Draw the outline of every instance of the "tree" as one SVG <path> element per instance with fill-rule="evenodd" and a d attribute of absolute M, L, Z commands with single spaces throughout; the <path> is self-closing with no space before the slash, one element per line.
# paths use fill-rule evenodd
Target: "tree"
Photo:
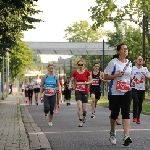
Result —
<path fill-rule="evenodd" d="M 96 0 L 96 6 L 90 7 L 89 11 L 92 13 L 91 18 L 94 22 L 95 20 L 94 27 L 98 27 L 103 26 L 105 22 L 111 22 L 115 24 L 116 22 L 120 22 L 127 21 L 133 22 L 139 25 L 140 27 L 142 24 L 142 19 L 143 15 L 145 15 L 149 18 L 150 18 L 149 9 L 148 9 L 150 6 L 150 1 L 148 0 L 129 0 L 131 1 L 127 4 L 123 6 L 118 6 L 116 2 L 116 0 Z"/>
<path fill-rule="evenodd" d="M 120 43 L 124 43 L 128 46 L 129 52 L 128 58 L 133 62 L 136 58 L 136 57 L 141 55 L 142 51 L 142 34 L 140 28 L 136 28 L 138 29 L 131 27 L 133 26 L 129 26 L 126 24 L 122 24 L 124 25 L 119 25 L 121 26 L 116 28 L 116 32 L 109 32 L 107 33 L 108 39 L 108 44 L 115 49 L 116 49 L 116 46 Z M 150 62 L 150 58 L 148 57 L 150 54 L 149 50 L 148 52 L 147 50 L 146 56 L 147 64 L 149 64 Z M 146 40 L 146 45 L 148 45 L 148 40 Z M 148 50 L 148 47 L 147 48 Z"/>
<path fill-rule="evenodd" d="M 102 31 L 98 30 L 100 29 L 93 30 L 87 21 L 82 21 L 78 22 L 75 22 L 71 27 L 67 27 L 67 29 L 65 29 L 65 38 L 70 42 L 94 42 L 99 40 L 102 35 Z"/>
<path fill-rule="evenodd" d="M 35 53 L 33 53 L 33 62 L 36 63 L 41 63 L 42 62 L 41 59 L 40 55 L 39 55 Z"/>
<path fill-rule="evenodd" d="M 37 19 L 31 16 L 37 14 L 41 11 L 34 9 L 34 7 L 37 5 L 33 4 L 38 0 L 23 0 L 19 1 L 15 0 L 0 0 L 0 56 L 4 56 L 6 52 L 6 51 L 11 52 L 11 48 L 16 44 L 17 44 L 17 40 L 21 39 L 20 38 L 20 33 L 29 29 L 33 29 L 34 28 L 33 23 L 36 22 L 40 22 L 41 20 L 42 19 Z"/>
<path fill-rule="evenodd" d="M 66 27 L 68 28 L 64 31 L 66 32 L 65 37 L 69 42 L 95 42 L 99 40 L 102 36 L 103 35 L 105 34 L 98 28 L 95 30 L 93 30 L 91 25 L 86 21 L 79 21 L 81 22 L 76 22 L 70 27 Z M 91 68 L 92 68 L 94 60 L 95 61 L 99 61 L 100 63 L 100 56 L 84 56 L 80 57 L 80 59 L 82 58 L 83 59 L 87 62 L 86 67 Z M 76 57 L 79 59 L 79 57 L 75 56 Z M 76 68 L 76 65 L 75 66 Z"/>
<path fill-rule="evenodd" d="M 16 76 L 23 72 L 25 68 L 33 63 L 33 56 L 32 56 L 33 54 L 31 50 L 25 43 L 21 42 L 17 42 L 17 45 L 11 50 L 10 59 L 10 70 L 11 78 L 13 78 L 18 77 Z"/>

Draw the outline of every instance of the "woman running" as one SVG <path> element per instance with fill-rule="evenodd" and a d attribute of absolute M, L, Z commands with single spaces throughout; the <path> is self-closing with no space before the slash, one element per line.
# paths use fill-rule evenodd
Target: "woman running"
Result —
<path fill-rule="evenodd" d="M 79 126 L 77 127 L 82 127 L 86 120 L 87 107 L 88 99 L 88 94 L 89 90 L 88 85 L 92 83 L 92 81 L 93 81 L 89 71 L 86 68 L 85 70 L 84 62 L 83 60 L 79 60 L 77 63 L 78 67 L 78 69 L 73 72 L 72 77 L 69 83 L 69 89 L 73 88 L 72 87 L 72 83 L 74 80 L 74 79 L 76 80 L 75 93 L 75 98 L 77 102 L 77 110 L 78 108 L 77 112 L 79 119 L 80 123 L 79 121 Z"/>
<path fill-rule="evenodd" d="M 40 79 L 38 75 L 37 74 L 34 84 L 34 88 L 35 100 L 35 104 L 38 105 L 38 98 L 40 90 L 41 79 Z"/>
<path fill-rule="evenodd" d="M 40 97 L 43 97 L 43 93 L 44 95 L 44 108 L 45 118 L 46 118 L 48 113 L 50 112 L 49 116 L 49 120 L 48 125 L 50 126 L 54 125 L 52 124 L 54 109 L 56 101 L 56 86 L 60 87 L 59 88 L 59 91 L 61 91 L 60 86 L 59 80 L 55 73 L 54 72 L 54 68 L 53 64 L 49 64 L 48 67 L 48 73 L 46 75 L 42 76 L 41 83 L 40 93 Z M 44 89 L 44 94 L 43 91 L 43 87 Z"/>
<path fill-rule="evenodd" d="M 31 78 L 29 78 L 29 82 L 27 82 L 26 86 L 28 93 L 29 101 L 29 105 L 32 105 L 32 101 L 33 93 L 34 85 L 34 81 L 33 83 Z"/>
<path fill-rule="evenodd" d="M 124 132 L 123 144 L 124 146 L 128 146 L 132 141 L 130 137 L 129 138 L 130 124 L 130 112 L 131 92 L 130 81 L 131 77 L 132 66 L 131 62 L 125 57 L 128 55 L 128 49 L 126 45 L 125 44 L 121 44 L 117 46 L 117 50 L 118 58 L 115 58 L 110 61 L 108 65 L 104 71 L 104 80 L 111 80 L 109 84 L 109 93 L 108 91 L 109 97 L 109 102 L 111 106 L 111 122 L 110 139 L 109 137 L 110 142 L 114 145 L 116 144 L 116 120 L 118 117 L 120 109 L 121 107 L 122 120 Z"/>

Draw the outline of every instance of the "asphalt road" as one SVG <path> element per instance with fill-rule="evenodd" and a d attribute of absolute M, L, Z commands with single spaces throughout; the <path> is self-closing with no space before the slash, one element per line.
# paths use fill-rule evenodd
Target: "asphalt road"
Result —
<path fill-rule="evenodd" d="M 76 102 L 74 101 L 73 100 L 70 106 L 66 106 L 65 103 L 61 103 L 61 108 L 59 109 L 59 113 L 54 115 L 53 126 L 51 127 L 48 126 L 48 122 L 44 122 L 43 119 L 43 104 L 28 106 L 27 107 L 33 118 L 36 123 L 46 135 L 50 143 L 53 150 L 125 150 L 123 149 L 132 150 L 150 150 L 150 116 L 146 115 L 141 115 L 141 123 L 142 124 L 138 125 L 135 123 L 131 122 L 130 138 L 131 137 L 133 141 L 133 143 L 129 145 L 131 146 L 126 147 L 122 145 L 122 141 L 123 135 L 122 125 L 118 126 L 117 127 L 117 144 L 115 145 L 111 145 L 109 141 L 109 129 L 110 131 L 109 116 L 110 112 L 109 112 L 108 108 L 104 108 L 100 106 L 97 106 L 96 113 L 96 118 L 91 118 L 91 110 L 90 105 L 88 105 L 88 109 L 87 120 L 83 127 L 78 127 L 78 123 L 79 123 L 76 111 L 77 111 Z M 132 119 L 132 115 L 131 113 L 131 117 Z"/>

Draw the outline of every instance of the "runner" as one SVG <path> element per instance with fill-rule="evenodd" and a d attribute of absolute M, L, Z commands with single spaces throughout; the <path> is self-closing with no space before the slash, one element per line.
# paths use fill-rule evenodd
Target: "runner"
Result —
<path fill-rule="evenodd" d="M 61 102 L 65 102 L 64 95 L 64 84 L 62 87 L 62 97 Z"/>
<path fill-rule="evenodd" d="M 28 91 L 27 84 L 29 80 L 27 79 L 25 82 L 24 86 L 25 88 L 24 92 L 25 96 L 25 102 L 28 103 L 29 103 Z"/>
<path fill-rule="evenodd" d="M 56 101 L 56 86 L 58 86 L 60 88 L 59 78 L 54 73 L 54 68 L 53 64 L 49 64 L 48 67 L 48 73 L 46 75 L 42 76 L 41 82 L 40 95 L 41 99 L 43 96 L 43 87 L 44 89 L 44 114 L 45 112 L 44 117 L 46 118 L 48 117 L 48 113 L 49 115 L 49 120 L 48 125 L 50 126 L 54 125 L 52 124 L 54 109 Z M 58 90 L 61 91 L 61 89 Z M 50 115 L 49 113 L 50 112 Z"/>
<path fill-rule="evenodd" d="M 61 97 L 61 93 L 60 93 L 61 92 L 61 88 L 60 87 L 62 86 L 59 84 L 60 85 L 60 87 L 56 86 L 56 103 L 55 103 L 54 112 L 56 114 L 58 113 L 58 108 L 60 108 L 60 104 L 59 105 L 60 97 Z M 59 82 L 59 83 L 61 83 Z"/>
<path fill-rule="evenodd" d="M 121 107 L 122 120 L 124 132 L 123 144 L 124 146 L 128 146 L 132 141 L 130 137 L 129 138 L 130 124 L 130 112 L 131 92 L 130 82 L 131 76 L 132 66 L 131 62 L 125 57 L 128 55 L 128 49 L 126 45 L 125 44 L 121 44 L 117 46 L 117 50 L 118 58 L 115 58 L 110 61 L 104 72 L 104 79 L 107 80 L 111 80 L 109 86 L 109 93 L 108 91 L 109 96 L 109 100 L 111 107 L 111 122 L 110 139 L 109 137 L 110 142 L 114 145 L 116 144 L 116 120 L 119 114 L 120 109 Z"/>
<path fill-rule="evenodd" d="M 70 104 L 71 94 L 71 90 L 69 88 L 70 77 L 67 77 L 66 81 L 64 83 L 64 90 L 65 88 L 64 92 L 64 96 L 66 103 L 67 106 L 71 105 Z"/>
<path fill-rule="evenodd" d="M 92 78 L 89 71 L 86 68 L 85 70 L 84 62 L 83 60 L 79 60 L 77 63 L 79 69 L 75 70 L 72 75 L 72 77 L 69 83 L 69 89 L 72 89 L 72 83 L 75 78 L 76 82 L 75 93 L 75 98 L 77 102 L 77 110 L 78 108 L 77 112 L 79 119 L 80 123 L 79 121 L 79 126 L 77 127 L 82 127 L 86 120 L 87 107 L 88 99 L 88 91 L 89 93 L 88 85 L 92 83 Z"/>
<path fill-rule="evenodd" d="M 33 83 L 31 78 L 29 78 L 29 82 L 27 82 L 26 87 L 28 93 L 29 101 L 29 105 L 32 105 L 32 101 L 33 93 L 34 85 L 34 81 Z"/>
<path fill-rule="evenodd" d="M 90 86 L 90 95 L 92 99 L 91 108 L 92 106 L 92 113 L 91 118 L 95 118 L 95 111 L 97 104 L 98 100 L 100 99 L 101 93 L 101 80 L 103 80 L 104 76 L 103 72 L 99 71 L 100 65 L 98 62 L 95 62 L 93 67 L 94 69 L 91 73 L 92 79 L 93 81 L 91 85 Z"/>
<path fill-rule="evenodd" d="M 34 88 L 35 100 L 35 104 L 38 105 L 38 98 L 40 90 L 40 86 L 41 80 L 37 74 L 35 81 L 34 82 Z"/>
<path fill-rule="evenodd" d="M 132 91 L 133 107 L 133 122 L 137 122 L 135 123 L 140 124 L 140 116 L 142 109 L 142 105 L 145 93 L 145 79 L 150 79 L 150 73 L 147 68 L 148 67 L 143 67 L 144 62 L 142 57 L 140 56 L 135 60 L 136 66 L 133 66 L 132 74 L 134 79 L 133 78 L 134 84 L 133 88 L 132 86 Z"/>

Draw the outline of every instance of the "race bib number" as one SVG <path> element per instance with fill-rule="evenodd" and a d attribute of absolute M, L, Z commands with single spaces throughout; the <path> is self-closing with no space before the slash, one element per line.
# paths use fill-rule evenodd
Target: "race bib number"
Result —
<path fill-rule="evenodd" d="M 116 89 L 122 92 L 125 92 L 130 91 L 130 84 L 128 82 L 124 81 L 118 80 L 116 84 Z"/>
<path fill-rule="evenodd" d="M 137 78 L 133 81 L 135 81 L 135 84 L 139 84 L 144 83 L 144 82 L 143 78 Z"/>
<path fill-rule="evenodd" d="M 76 90 L 81 91 L 85 91 L 85 85 L 79 85 L 81 84 L 77 85 L 79 84 L 76 85 Z"/>
<path fill-rule="evenodd" d="M 95 80 L 93 79 L 92 85 L 99 85 L 99 80 Z"/>
<path fill-rule="evenodd" d="M 50 96 L 55 95 L 55 90 L 51 88 L 46 88 L 45 91 L 45 95 Z"/>

